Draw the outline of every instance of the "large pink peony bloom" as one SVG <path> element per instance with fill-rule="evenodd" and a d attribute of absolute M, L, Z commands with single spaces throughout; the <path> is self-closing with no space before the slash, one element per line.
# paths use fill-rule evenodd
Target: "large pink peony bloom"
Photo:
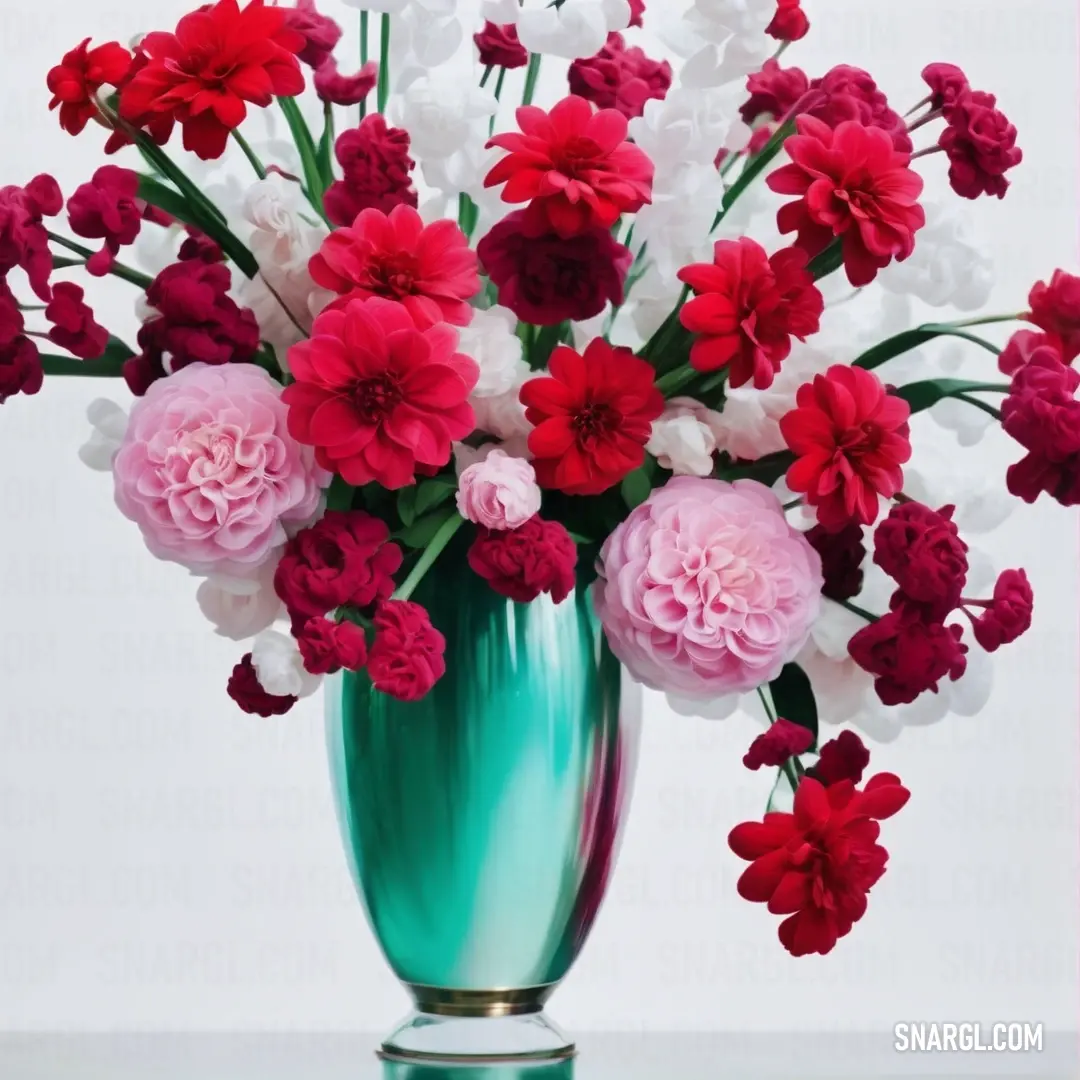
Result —
<path fill-rule="evenodd" d="M 751 480 L 728 482 L 680 475 L 652 493 L 611 535 L 602 549 L 594 601 L 612 649 L 636 679 L 651 687 L 691 697 L 711 697 L 750 690 L 776 677 L 803 646 L 819 610 L 822 585 L 821 560 L 804 536 L 787 524 L 778 498 L 766 486 Z"/>
<path fill-rule="evenodd" d="M 319 511 L 321 489 L 330 476 L 316 465 L 313 450 L 303 447 L 287 432 L 287 409 L 281 398 L 281 388 L 261 368 L 244 364 L 213 366 L 194 363 L 155 383 L 132 407 L 129 424 L 114 464 L 115 499 L 122 512 L 139 525 L 149 550 L 159 558 L 177 562 L 195 572 L 250 576 L 286 538 L 285 525 L 303 526 Z"/>

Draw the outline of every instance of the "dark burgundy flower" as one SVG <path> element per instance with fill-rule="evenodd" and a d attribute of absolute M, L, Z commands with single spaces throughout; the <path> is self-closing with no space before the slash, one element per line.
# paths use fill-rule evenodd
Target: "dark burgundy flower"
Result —
<path fill-rule="evenodd" d="M 365 63 L 354 75 L 344 75 L 339 72 L 335 58 L 328 56 L 315 71 L 313 82 L 317 93 L 322 101 L 341 106 L 354 106 L 365 100 L 378 83 L 378 65 L 374 62 Z"/>
<path fill-rule="evenodd" d="M 951 520 L 955 507 L 946 506 L 937 511 L 917 502 L 907 502 L 893 507 L 887 517 L 876 529 L 874 562 L 895 580 L 905 598 L 923 606 L 930 621 L 941 621 L 959 605 L 968 570 L 967 545 L 960 539 L 957 527 Z"/>
<path fill-rule="evenodd" d="M 1022 151 L 1016 145 L 1017 130 L 997 107 L 994 94 L 969 90 L 958 97 L 946 114 L 947 126 L 940 136 L 939 143 L 950 159 L 949 180 L 954 190 L 964 198 L 973 199 L 983 194 L 994 195 L 1002 199 L 1010 185 L 1004 174 L 1022 161 Z"/>
<path fill-rule="evenodd" d="M 633 260 L 631 251 L 616 241 L 609 229 L 593 228 L 564 240 L 547 224 L 530 217 L 526 211 L 516 211 L 497 223 L 477 245 L 477 254 L 489 277 L 498 289 L 498 301 L 524 321 L 536 325 L 555 325 L 566 320 L 583 321 L 600 313 L 608 303 L 621 304 L 624 297 L 624 283 Z"/>
<path fill-rule="evenodd" d="M 994 652 L 1003 645 L 1013 642 L 1031 627 L 1034 600 L 1033 592 L 1024 569 L 1002 571 L 995 584 L 992 601 L 976 603 L 986 609 L 983 615 L 973 619 L 974 634 L 978 644 L 988 652 Z"/>
<path fill-rule="evenodd" d="M 260 684 L 252 660 L 252 654 L 248 652 L 234 668 L 227 685 L 228 694 L 244 712 L 267 717 L 287 713 L 299 699 L 294 696 L 280 696 L 269 694 Z"/>
<path fill-rule="evenodd" d="M 301 34 L 305 42 L 304 46 L 297 54 L 297 59 L 316 70 L 331 53 L 342 37 L 342 29 L 333 19 L 318 12 L 315 6 L 315 0 L 295 0 L 294 7 L 284 7 L 285 17 L 285 29 Z"/>
<path fill-rule="evenodd" d="M 364 118 L 358 127 L 342 133 L 335 143 L 335 155 L 343 171 L 343 179 L 333 181 L 326 193 L 323 205 L 331 222 L 339 226 L 350 226 L 363 209 L 374 208 L 388 214 L 398 204 L 417 207 L 418 195 L 412 184 L 411 172 L 415 164 L 409 155 L 410 137 L 404 129 L 389 127 L 381 114 L 373 113 Z"/>
<path fill-rule="evenodd" d="M 931 91 L 929 105 L 932 110 L 949 110 L 969 88 L 968 80 L 962 69 L 950 63 L 938 62 L 927 65 L 920 74 Z"/>
<path fill-rule="evenodd" d="M 805 73 L 797 67 L 783 68 L 776 59 L 770 57 L 759 71 L 750 75 L 747 81 L 747 90 L 751 97 L 739 108 L 742 118 L 748 125 L 761 116 L 766 115 L 774 120 L 784 117 L 807 92 L 810 86 L 809 80 Z"/>
<path fill-rule="evenodd" d="M 24 332 L 24 318 L 17 301 L 4 279 L 0 277 L 0 348 L 7 347 Z"/>
<path fill-rule="evenodd" d="M 169 266 L 156 277 L 147 291 L 147 304 L 155 314 L 139 330 L 137 341 L 143 353 L 125 362 L 123 374 L 132 392 L 141 396 L 153 381 L 192 363 L 219 364 L 250 361 L 259 348 L 259 330 L 254 314 L 249 310 L 240 308 L 227 294 L 232 280 L 229 270 L 224 264 L 187 260 Z"/>
<path fill-rule="evenodd" d="M 18 393 L 30 395 L 35 394 L 40 390 L 43 383 L 43 371 L 38 349 L 32 339 L 19 335 L 6 345 L 0 345 L 0 404 L 6 402 L 8 398 Z"/>
<path fill-rule="evenodd" d="M 478 527 L 477 535 L 468 553 L 468 562 L 473 571 L 486 580 L 496 592 L 520 603 L 527 603 L 548 592 L 556 603 L 562 602 L 575 588 L 576 545 L 562 524 L 554 521 L 545 521 L 537 515 L 516 529 L 499 531 Z"/>
<path fill-rule="evenodd" d="M 178 261 L 185 261 L 193 260 L 208 263 L 226 262 L 225 254 L 217 242 L 196 227 L 189 225 L 185 227 L 186 235 L 178 251 Z"/>
<path fill-rule="evenodd" d="M 879 90 L 873 78 L 864 70 L 843 63 L 833 68 L 822 77 L 811 82 L 810 89 L 822 92 L 826 97 L 809 109 L 808 114 L 821 120 L 834 129 L 846 121 L 854 121 L 866 127 L 879 128 L 890 136 L 895 150 L 904 153 L 911 153 L 912 143 L 903 118 L 890 107 L 885 94 Z"/>
<path fill-rule="evenodd" d="M 870 762 L 870 753 L 856 733 L 846 729 L 834 739 L 828 741 L 820 749 L 818 762 L 807 772 L 827 787 L 848 780 L 855 784 L 861 783 L 864 771 Z"/>
<path fill-rule="evenodd" d="M 954 681 L 963 675 L 966 668 L 966 646 L 960 641 L 962 630 L 958 625 L 947 626 L 926 621 L 917 608 L 902 607 L 889 613 L 856 633 L 849 643 L 849 654 L 858 665 L 875 677 L 874 687 L 881 701 L 886 705 L 909 704 L 928 689 L 937 692 L 938 683 L 947 676 Z"/>
<path fill-rule="evenodd" d="M 482 30 L 476 33 L 473 38 L 478 50 L 480 63 L 486 66 L 493 66 L 514 69 L 526 66 L 529 58 L 528 50 L 520 43 L 515 24 L 499 25 L 487 20 Z"/>
<path fill-rule="evenodd" d="M 275 574 L 275 590 L 293 616 L 302 618 L 321 616 L 340 606 L 349 605 L 362 610 L 390 597 L 393 587 L 392 575 L 401 567 L 402 555 L 397 545 L 389 541 L 389 530 L 385 523 L 361 511 L 328 511 L 318 523 L 301 531 L 289 541 Z"/>
<path fill-rule="evenodd" d="M 1038 282 L 1031 289 L 1029 295 L 1030 312 L 1026 318 L 1054 338 L 1060 347 L 1062 358 L 1066 363 L 1071 363 L 1080 353 L 1080 278 L 1057 268 L 1048 283 Z"/>
<path fill-rule="evenodd" d="M 354 671 L 362 669 L 367 659 L 366 635 L 363 628 L 349 621 L 335 622 L 323 617 L 314 617 L 304 622 L 295 635 L 306 670 L 313 674 L 333 674 L 343 668 Z"/>
<path fill-rule="evenodd" d="M 60 64 L 50 69 L 47 76 L 47 85 L 53 96 L 49 104 L 49 110 L 59 108 L 60 126 L 71 135 L 78 135 L 96 113 L 95 96 L 104 84 L 119 86 L 131 64 L 131 53 L 117 42 L 108 42 L 90 49 L 90 38 L 86 38 L 77 46 L 65 54 Z"/>
<path fill-rule="evenodd" d="M 47 302 L 51 296 L 48 280 L 53 266 L 47 231 L 42 220 L 45 216 L 52 217 L 58 215 L 63 206 L 63 197 L 55 180 L 47 174 L 40 174 L 24 187 L 10 185 L 0 188 L 0 277 L 5 277 L 13 267 L 20 266 L 26 273 L 31 287 L 38 297 Z"/>
<path fill-rule="evenodd" d="M 445 637 L 432 626 L 428 612 L 420 605 L 409 601 L 389 600 L 379 605 L 374 617 L 375 638 L 368 655 L 368 672 L 375 689 L 403 701 L 410 702 L 422 699 L 445 672 Z"/>
<path fill-rule="evenodd" d="M 1028 330 L 1021 330 L 1013 334 L 999 356 L 998 363 L 999 369 L 1003 374 L 1011 376 L 1046 349 L 1049 356 L 1064 364 L 1066 360 L 1062 352 L 1060 339 L 1051 334 Z"/>
<path fill-rule="evenodd" d="M 766 33 L 778 40 L 788 42 L 799 40 L 807 34 L 810 25 L 809 20 L 800 6 L 800 0 L 778 0 L 777 12 L 766 29 Z"/>
<path fill-rule="evenodd" d="M 80 185 L 69 199 L 67 207 L 71 229 L 80 237 L 104 240 L 104 246 L 87 260 L 86 268 L 91 275 L 102 276 L 108 273 L 121 246 L 132 244 L 138 235 L 142 224 L 142 210 L 136 199 L 139 187 L 138 173 L 109 164 L 96 170 L 90 182 Z"/>
<path fill-rule="evenodd" d="M 742 760 L 745 767 L 755 772 L 762 767 L 779 767 L 785 764 L 791 757 L 808 751 L 814 742 L 813 733 L 807 728 L 779 717 L 766 731 L 755 738 Z"/>
<path fill-rule="evenodd" d="M 859 524 L 851 523 L 836 531 L 830 531 L 817 524 L 804 535 L 821 557 L 824 582 L 822 593 L 825 597 L 839 601 L 851 599 L 861 592 L 864 579 L 862 564 L 867 552 L 863 542 L 863 529 Z"/>
<path fill-rule="evenodd" d="M 628 118 L 641 117 L 647 101 L 664 98 L 672 83 L 672 69 L 669 62 L 651 60 L 640 47 L 627 48 L 622 34 L 611 32 L 601 50 L 592 57 L 576 59 L 570 66 L 568 75 L 571 92 L 592 102 L 599 108 L 614 108 Z"/>
<path fill-rule="evenodd" d="M 53 297 L 43 313 L 52 325 L 48 335 L 50 340 L 80 358 L 91 359 L 101 356 L 109 340 L 109 332 L 94 320 L 93 311 L 84 301 L 84 290 L 75 283 L 63 282 L 53 285 Z"/>

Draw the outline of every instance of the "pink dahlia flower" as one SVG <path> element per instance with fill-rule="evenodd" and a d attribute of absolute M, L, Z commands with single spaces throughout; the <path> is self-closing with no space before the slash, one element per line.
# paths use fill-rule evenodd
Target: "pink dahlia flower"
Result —
<path fill-rule="evenodd" d="M 821 559 L 803 535 L 787 524 L 778 498 L 765 486 L 752 480 L 729 482 L 680 475 L 652 493 L 611 535 L 602 549 L 594 602 L 612 649 L 637 680 L 657 689 L 699 699 L 747 691 L 775 678 L 804 645 L 819 610 L 822 585 Z"/>
<path fill-rule="evenodd" d="M 287 539 L 285 525 L 304 526 L 319 512 L 321 490 L 330 476 L 315 464 L 314 453 L 287 434 L 287 407 L 281 399 L 281 389 L 266 372 L 250 364 L 212 366 L 194 363 L 151 385 L 144 396 L 133 405 L 127 430 L 114 462 L 115 499 L 122 512 L 139 525 L 150 552 L 159 558 L 176 562 L 195 572 L 249 576 Z"/>

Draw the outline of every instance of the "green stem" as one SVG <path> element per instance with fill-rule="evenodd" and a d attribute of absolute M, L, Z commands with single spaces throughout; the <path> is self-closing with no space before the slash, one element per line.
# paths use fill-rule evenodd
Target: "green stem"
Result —
<path fill-rule="evenodd" d="M 532 104 L 539 75 L 542 56 L 538 52 L 530 55 L 526 76 L 523 98 L 523 105 L 527 106 Z"/>
<path fill-rule="evenodd" d="M 507 72 L 507 68 L 501 66 L 500 68 L 493 94 L 497 104 L 500 102 Z M 494 133 L 497 115 L 497 112 L 492 114 L 489 124 L 489 136 Z"/>
<path fill-rule="evenodd" d="M 947 325 L 957 328 L 962 328 L 1018 321 L 1025 321 L 1025 312 L 993 316 L 984 316 L 962 321 L 957 321 Z"/>
<path fill-rule="evenodd" d="M 137 286 L 145 290 L 155 280 L 150 276 L 142 273 L 114 260 L 110 270 L 110 274 Z M 55 243 L 88 259 L 94 254 L 92 250 L 50 231 L 47 236 Z M 76 265 L 74 262 L 67 265 Z"/>
<path fill-rule="evenodd" d="M 489 80 L 494 70 L 495 66 L 490 64 L 486 66 L 479 83 L 480 88 L 484 88 Z"/>
<path fill-rule="evenodd" d="M 295 144 L 300 156 L 305 183 L 304 188 L 309 204 L 326 220 L 322 204 L 324 189 L 318 163 L 318 154 L 312 135 L 295 99 L 291 97 L 279 97 L 277 101 L 285 117 Z"/>
<path fill-rule="evenodd" d="M 456 511 L 439 529 L 429 544 L 424 550 L 403 584 L 396 591 L 393 598 L 399 600 L 407 600 L 412 594 L 430 568 L 463 523 L 463 519 Z"/>
<path fill-rule="evenodd" d="M 655 385 L 666 398 L 674 395 L 687 386 L 699 373 L 687 364 L 679 367 L 669 372 L 657 379 Z"/>
<path fill-rule="evenodd" d="M 977 408 L 993 417 L 998 421 L 1002 419 L 1000 411 L 992 406 L 978 399 L 971 397 L 964 393 L 958 393 L 953 395 L 957 400 L 962 401 Z"/>
<path fill-rule="evenodd" d="M 232 135 L 251 164 L 259 179 L 262 180 L 266 179 L 267 173 L 265 167 L 250 145 L 238 129 L 233 129 Z"/>
<path fill-rule="evenodd" d="M 118 377 L 122 376 L 123 358 L 111 357 L 85 361 L 77 358 L 44 353 L 39 356 L 45 376 Z"/>
<path fill-rule="evenodd" d="M 369 12 L 365 10 L 360 12 L 360 54 L 361 68 L 368 62 L 369 54 Z M 359 116 L 362 121 L 366 115 L 367 103 L 365 98 L 359 104 Z"/>
<path fill-rule="evenodd" d="M 384 114 L 389 96 L 389 52 L 391 28 L 391 22 L 389 13 L 385 13 L 381 16 L 380 61 L 378 75 L 377 93 L 378 111 Z"/>
<path fill-rule="evenodd" d="M 880 617 L 871 613 L 847 600 L 833 600 L 840 606 L 872 623 L 877 622 Z"/>

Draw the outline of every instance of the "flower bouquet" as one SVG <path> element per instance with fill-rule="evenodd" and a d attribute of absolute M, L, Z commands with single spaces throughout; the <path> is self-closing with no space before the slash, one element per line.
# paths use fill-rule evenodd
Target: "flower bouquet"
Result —
<path fill-rule="evenodd" d="M 987 492 L 1080 503 L 1080 279 L 1060 270 L 1032 288 L 1025 311 L 914 325 L 909 298 L 974 312 L 988 299 L 988 267 L 966 236 L 961 201 L 1005 194 L 1022 152 L 997 102 L 949 63 L 928 64 L 925 97 L 901 116 L 867 72 L 845 64 L 812 78 L 781 55 L 810 28 L 798 0 L 701 0 L 656 27 L 672 58 L 656 60 L 632 42 L 653 14 L 642 0 L 483 0 L 363 0 L 347 31 L 314 5 L 217 0 L 132 43 L 78 44 L 46 76 L 61 127 L 124 154 L 132 167 L 106 163 L 65 198 L 46 173 L 0 192 L 0 402 L 38 393 L 54 376 L 116 376 L 134 402 L 94 401 L 83 461 L 112 475 L 116 502 L 153 554 L 198 576 L 197 602 L 217 632 L 242 643 L 226 691 L 245 712 L 280 715 L 342 669 L 404 724 L 469 650 L 413 596 L 467 582 L 510 613 L 588 604 L 622 668 L 685 713 L 722 718 L 755 694 L 769 725 L 746 750 L 745 766 L 777 770 L 767 814 L 730 832 L 742 896 L 780 915 L 779 940 L 791 954 L 828 953 L 861 917 L 887 863 L 878 825 L 910 796 L 895 774 L 868 771 L 870 753 L 854 730 L 823 738 L 819 718 L 887 740 L 908 716 L 980 708 L 988 657 L 1030 627 L 1033 593 L 1023 570 L 988 571 L 964 536 L 998 524 Z M 968 447 L 995 425 L 1017 443 L 1016 464 L 978 489 L 914 468 L 912 447 L 943 433 Z M 117 278 L 140 307 L 138 339 L 129 345 L 99 325 L 69 270 Z M 923 171 L 947 170 L 954 203 L 922 204 Z M 955 351 L 917 352 L 939 339 L 981 356 L 986 375 L 963 379 Z M 561 59 L 568 80 L 546 106 L 534 98 Z M 982 335 L 984 324 L 1023 323 L 1002 347 Z M 131 267 L 152 246 L 167 253 L 151 274 Z M 279 120 L 274 138 L 248 137 L 271 114 Z"/>

